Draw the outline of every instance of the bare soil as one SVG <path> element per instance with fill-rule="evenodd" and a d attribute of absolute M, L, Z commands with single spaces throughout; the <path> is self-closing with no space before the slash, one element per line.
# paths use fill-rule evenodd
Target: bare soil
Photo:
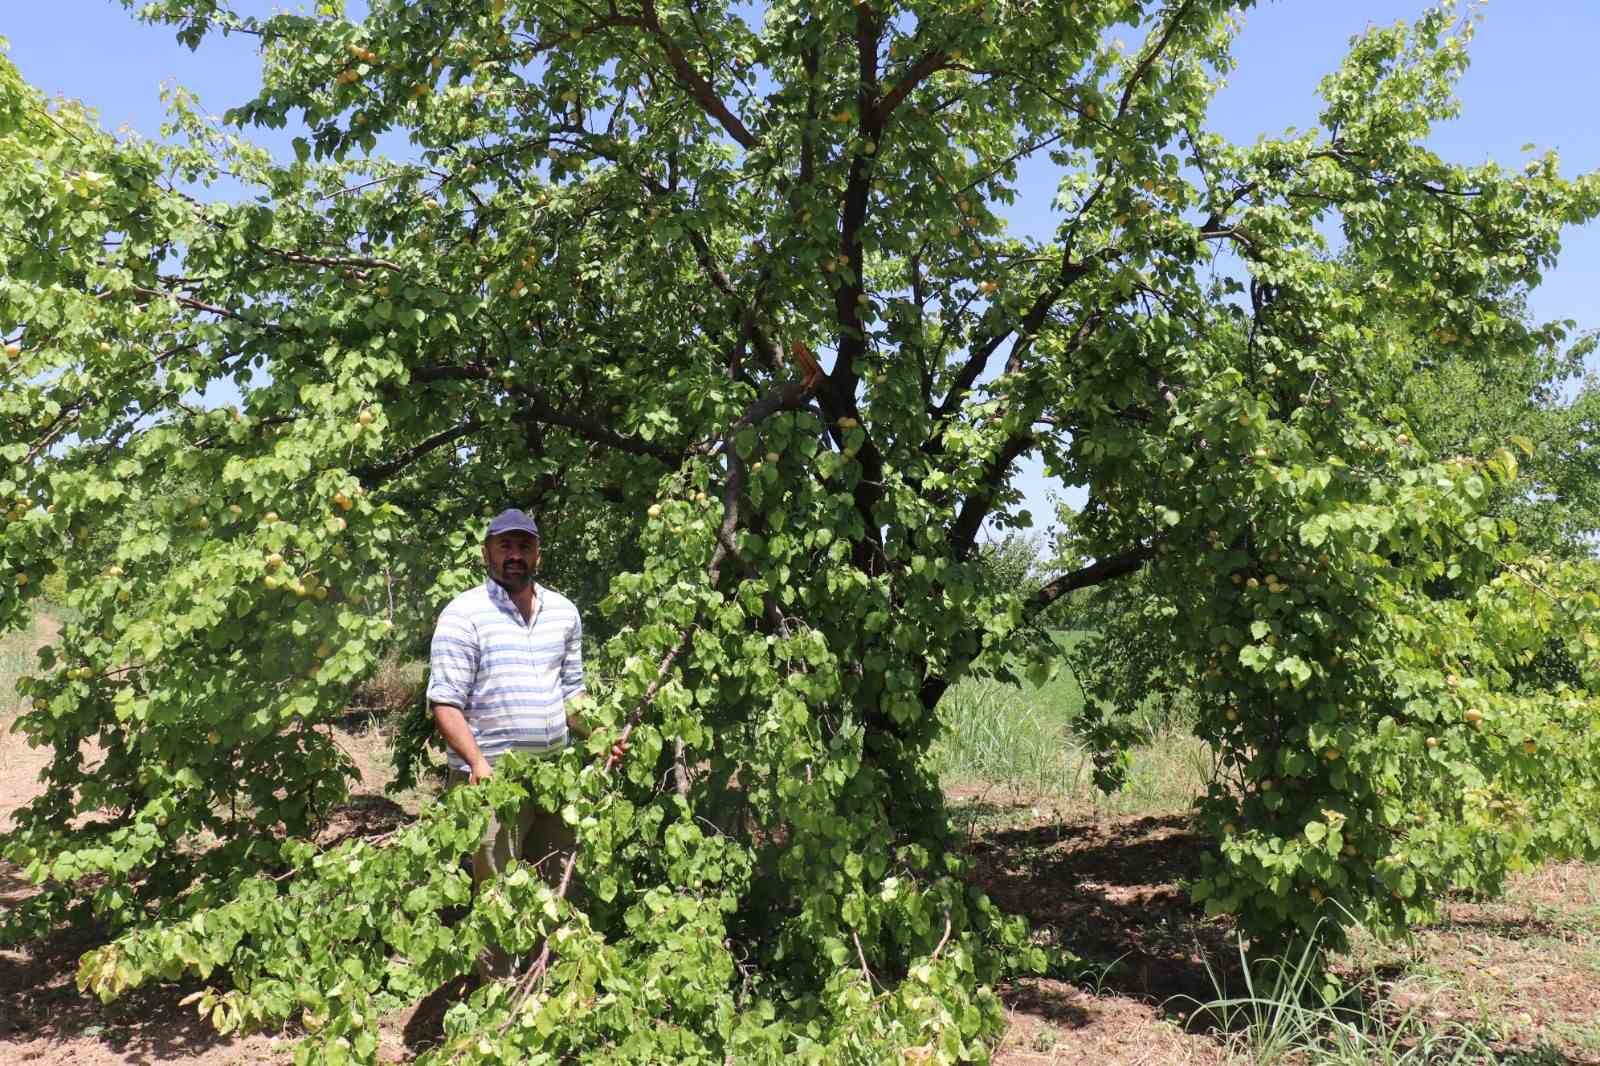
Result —
<path fill-rule="evenodd" d="M 1212 973 L 1225 980 L 1231 953 L 1228 924 L 1204 918 L 1188 901 L 1181 882 L 1196 873 L 1204 841 L 1190 830 L 1186 816 L 1072 816 L 1019 804 L 1012 810 L 969 803 L 965 811 L 978 819 L 968 842 L 976 880 L 1004 911 L 1027 914 L 1040 940 L 1065 948 L 1090 963 L 1092 976 L 1080 986 L 1044 979 L 1019 980 L 1000 989 L 1010 1023 L 994 1058 L 996 1066 L 1039 1066 L 1058 1063 L 1218 1065 L 1232 1061 L 1226 1045 L 1208 1032 L 1190 1030 L 1189 1019 L 1195 1006 L 1216 996 Z"/>

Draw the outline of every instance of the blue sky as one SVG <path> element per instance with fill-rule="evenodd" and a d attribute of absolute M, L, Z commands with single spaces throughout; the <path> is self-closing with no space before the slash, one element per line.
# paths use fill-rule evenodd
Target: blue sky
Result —
<path fill-rule="evenodd" d="M 1431 146 L 1446 158 L 1467 164 L 1492 159 L 1513 167 L 1525 159 L 1524 144 L 1559 150 L 1566 174 L 1600 169 L 1600 67 L 1594 52 L 1600 40 L 1600 3 L 1595 0 L 1504 0 L 1482 7 L 1483 20 L 1471 49 L 1472 66 L 1460 84 L 1463 118 L 1437 130 Z M 30 82 L 48 92 L 76 97 L 98 109 L 107 128 L 124 124 L 153 137 L 164 117 L 158 87 L 167 79 L 197 92 L 205 107 L 217 113 L 252 96 L 259 70 L 251 38 L 211 38 L 195 53 L 175 44 L 170 31 L 139 24 L 114 0 L 0 0 L 0 34 L 11 41 L 10 56 Z M 1234 50 L 1239 65 L 1212 111 L 1212 128 L 1240 143 L 1315 122 L 1315 85 L 1341 58 L 1351 37 L 1370 25 L 1413 19 L 1425 6 L 1423 0 L 1266 0 L 1249 13 Z M 1536 318 L 1575 318 L 1583 330 L 1600 326 L 1600 224 L 1568 232 L 1560 265 L 1529 301 Z M 1034 469 L 1023 476 L 1036 516 L 1044 517 L 1045 484 Z M 1024 204 L 1047 205 L 1055 183 L 1042 173 L 1037 188 L 1024 189 Z M 1028 230 L 1043 229 L 1036 211 L 1022 205 L 1015 220 Z M 276 5 L 240 0 L 239 9 L 264 11 Z M 282 147 L 288 133 L 259 137 Z"/>

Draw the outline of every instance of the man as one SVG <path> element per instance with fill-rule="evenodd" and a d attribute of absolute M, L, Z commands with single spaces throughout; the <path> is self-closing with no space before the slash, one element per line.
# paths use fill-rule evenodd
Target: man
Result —
<path fill-rule="evenodd" d="M 441 613 L 432 639 L 427 697 L 438 731 L 450 749 L 451 787 L 477 783 L 492 776 L 495 761 L 508 752 L 554 753 L 566 746 L 569 731 L 585 735 L 576 712 L 585 695 L 581 651 L 581 621 L 571 601 L 534 581 L 541 561 L 538 525 L 521 510 L 507 509 L 488 525 L 482 549 L 487 581 L 455 597 Z M 575 842 L 572 833 L 558 815 L 528 803 L 504 824 L 496 817 L 472 858 L 475 884 L 495 876 L 512 857 L 534 862 L 546 880 L 556 880 Z M 478 964 L 481 977 L 504 976 L 511 961 L 498 951 Z"/>

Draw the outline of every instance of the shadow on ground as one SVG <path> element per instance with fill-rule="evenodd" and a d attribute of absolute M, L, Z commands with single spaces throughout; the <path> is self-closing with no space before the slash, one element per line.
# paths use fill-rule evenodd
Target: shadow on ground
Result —
<path fill-rule="evenodd" d="M 1082 957 L 1101 970 L 1100 986 L 1161 1004 L 1180 996 L 1186 1002 L 1213 999 L 1237 972 L 1238 954 L 1230 925 L 1207 917 L 1188 898 L 1183 883 L 1198 875 L 1200 858 L 1209 843 L 1191 829 L 1187 815 L 1171 815 L 1112 821 L 1064 821 L 976 833 L 968 847 L 975 866 L 974 879 L 1004 911 L 1024 915 L 1050 942 Z"/>
<path fill-rule="evenodd" d="M 1025 916 L 1039 937 L 1090 962 L 1090 977 L 1071 983 L 1041 979 L 1017 980 L 1001 989 L 1013 1030 L 994 1059 L 1001 1066 L 1079 1060 L 1106 1062 L 1181 1062 L 1209 1066 L 1233 1062 L 1247 1011 L 1227 1023 L 1200 1005 L 1245 994 L 1246 984 L 1235 927 L 1224 919 L 1208 917 L 1190 901 L 1184 886 L 1200 874 L 1201 857 L 1212 845 L 1184 814 L 1124 818 L 1062 819 L 1006 825 L 1006 820 L 1029 816 L 1029 807 L 976 799 L 952 810 L 953 821 L 966 831 L 972 878 L 1004 911 Z M 1600 1066 L 1600 1054 L 1546 1026 L 1506 1030 L 1503 1023 L 1520 1009 L 1570 1023 L 1593 1016 L 1593 982 L 1556 967 L 1541 942 L 1560 937 L 1572 919 L 1508 901 L 1453 905 L 1448 919 L 1432 930 L 1434 964 L 1470 972 L 1472 961 L 1492 962 L 1525 985 L 1530 995 L 1488 1027 L 1460 1002 L 1413 1004 L 1396 994 L 1396 985 L 1411 969 L 1402 961 L 1380 963 L 1352 976 L 1367 983 L 1353 991 L 1352 1017 L 1380 1018 L 1403 1045 L 1420 1039 L 1423 1028 L 1446 1049 L 1456 1034 L 1487 1054 L 1460 1060 L 1508 1066 Z M 1456 955 L 1479 950 L 1483 960 L 1459 960 L 1445 948 L 1459 940 Z"/>
<path fill-rule="evenodd" d="M 142 1064 L 192 1057 L 227 1041 L 190 1008 L 179 1006 L 179 999 L 200 985 L 155 984 L 128 992 L 107 1006 L 78 991 L 74 983 L 79 956 L 105 942 L 104 935 L 88 929 L 65 929 L 26 951 L 0 951 L 0 1044 L 63 1043 L 93 1038 L 124 1062 Z"/>
<path fill-rule="evenodd" d="M 404 1045 L 413 1055 L 419 1055 L 435 1047 L 442 1042 L 444 1033 L 444 1016 L 453 1005 L 466 999 L 476 985 L 476 979 L 468 974 L 448 981 L 419 1002 L 404 1023 L 401 1036 Z"/>
<path fill-rule="evenodd" d="M 190 1006 L 181 1005 L 185 996 L 204 987 L 202 981 L 156 982 L 128 991 L 108 1005 L 76 989 L 75 978 L 81 956 L 106 942 L 105 932 L 92 928 L 69 927 L 56 930 L 45 938 L 0 951 L 0 1048 L 12 1046 L 27 1059 L 45 1063 L 78 1062 L 93 1066 L 107 1062 L 139 1064 L 198 1059 L 210 1062 L 207 1052 L 241 1061 L 260 1061 L 266 1036 L 254 1040 L 222 1036 Z M 319 839 L 327 846 L 358 837 L 371 837 L 393 831 L 412 817 L 389 797 L 357 794 L 335 812 Z M 0 862 L 0 907 L 21 906 L 38 891 L 15 866 Z M 20 1061 L 0 1049 L 0 1062 Z"/>
<path fill-rule="evenodd" d="M 415 817 L 388 796 L 364 793 L 355 795 L 333 812 L 317 839 L 319 845 L 327 849 L 358 838 L 380 836 L 390 833 L 410 822 Z"/>

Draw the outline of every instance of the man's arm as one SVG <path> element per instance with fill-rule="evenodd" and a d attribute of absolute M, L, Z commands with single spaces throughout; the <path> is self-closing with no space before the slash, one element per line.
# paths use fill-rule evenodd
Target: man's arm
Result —
<path fill-rule="evenodd" d="M 560 678 L 567 729 L 581 739 L 587 739 L 593 728 L 583 720 L 583 713 L 587 707 L 588 699 L 585 688 L 582 659 L 582 629 L 581 618 L 575 617 L 574 622 L 565 639 L 560 674 Z"/>
<path fill-rule="evenodd" d="M 430 648 L 430 664 L 426 700 L 440 734 L 450 748 L 468 767 L 471 784 L 490 776 L 491 770 L 465 720 L 463 709 L 469 705 L 475 685 L 479 659 L 479 639 L 470 619 L 447 608 L 436 625 Z"/>
<path fill-rule="evenodd" d="M 469 783 L 476 784 L 492 775 L 492 768 L 481 752 L 460 708 L 447 703 L 432 703 L 431 708 L 438 731 L 447 744 L 469 767 Z"/>

